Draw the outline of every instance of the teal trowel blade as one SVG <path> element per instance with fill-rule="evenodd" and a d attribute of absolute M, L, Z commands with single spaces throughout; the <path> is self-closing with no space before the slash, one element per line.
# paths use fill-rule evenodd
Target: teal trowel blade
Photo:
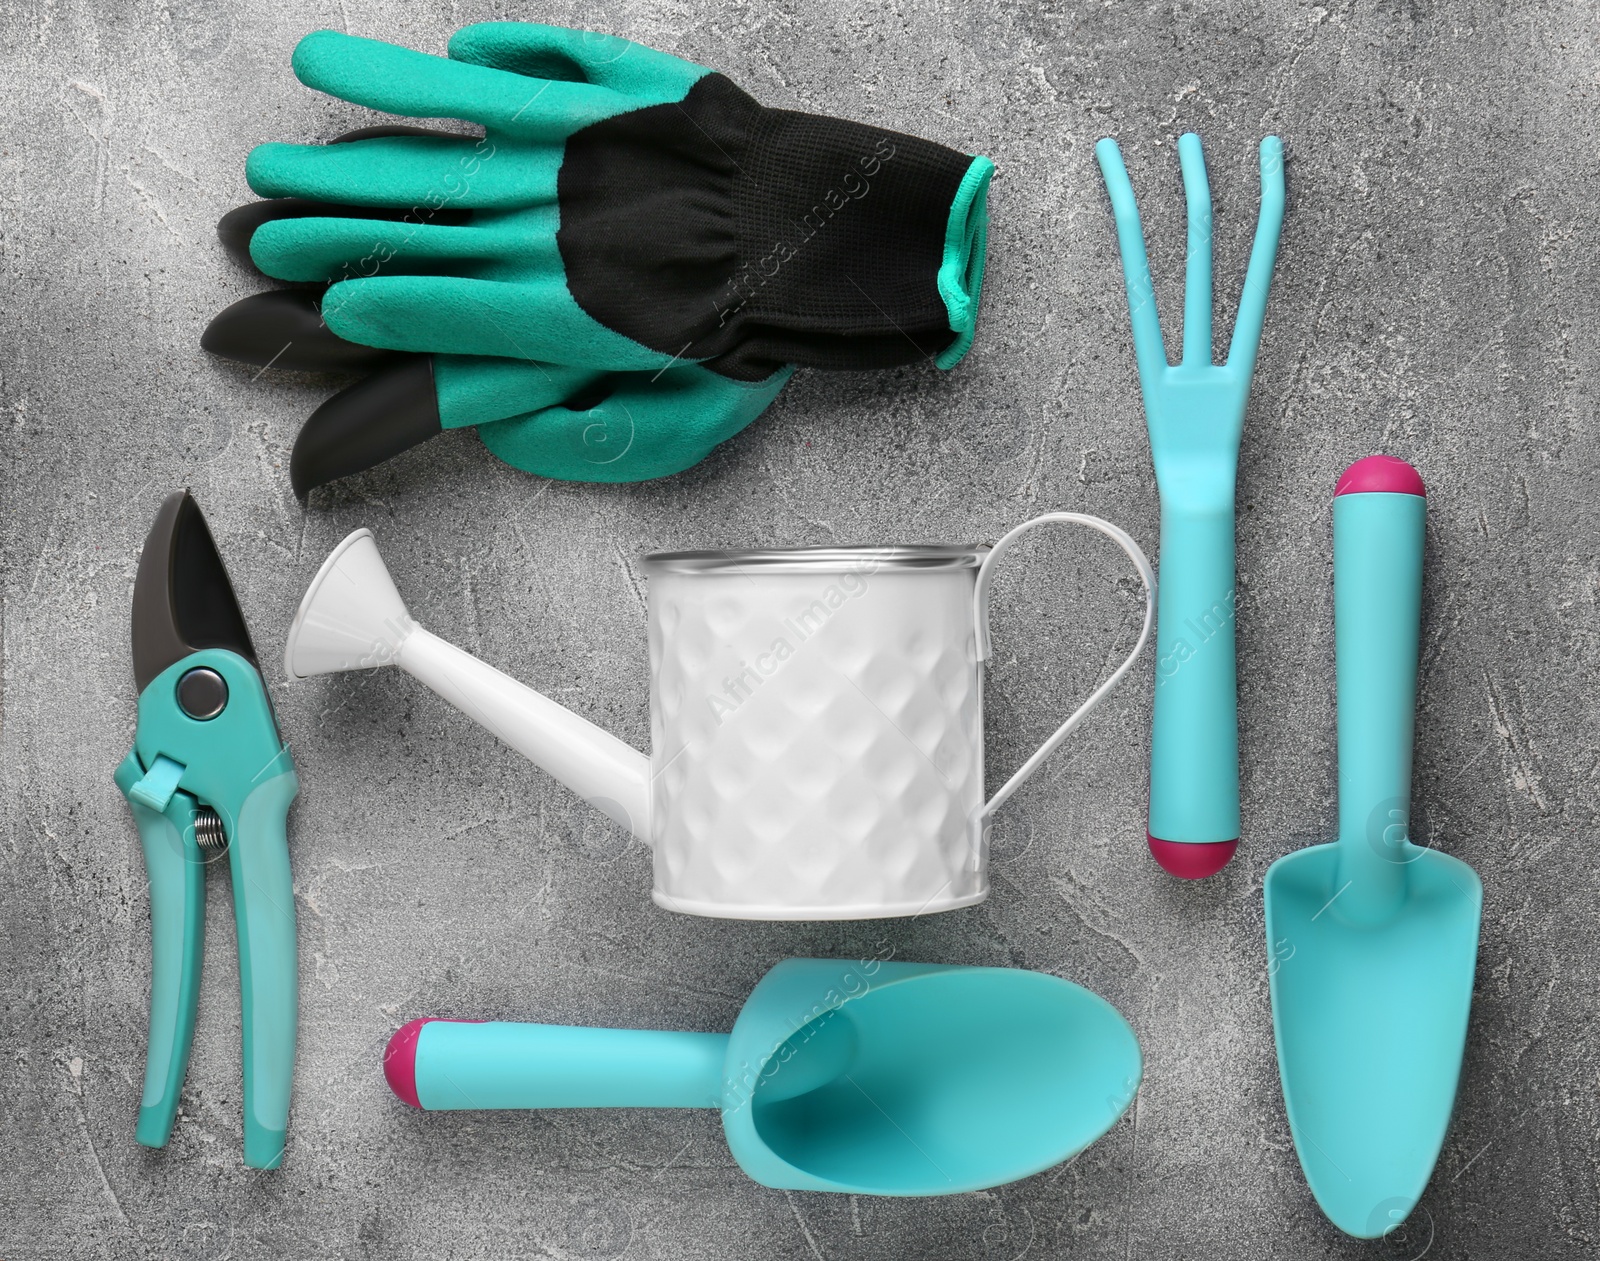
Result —
<path fill-rule="evenodd" d="M 1404 1221 L 1420 1197 L 1438 1158 L 1450 1122 L 1467 1032 L 1482 902 L 1482 882 L 1468 865 L 1450 856 L 1407 843 L 1405 902 L 1402 911 L 1379 925 L 1352 923 L 1341 914 L 1337 843 L 1312 847 L 1281 858 L 1267 871 L 1265 894 L 1271 997 L 1280 1075 L 1293 1141 L 1312 1193 L 1334 1226 L 1357 1238 L 1378 1238 Z"/>

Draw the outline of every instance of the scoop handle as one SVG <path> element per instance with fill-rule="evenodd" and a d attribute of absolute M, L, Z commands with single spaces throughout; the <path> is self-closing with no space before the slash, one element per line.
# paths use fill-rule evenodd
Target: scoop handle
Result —
<path fill-rule="evenodd" d="M 1360 922 L 1381 922 L 1398 908 L 1406 891 L 1406 866 L 1419 852 L 1409 839 L 1410 794 L 1419 643 L 1426 499 L 1421 477 L 1405 460 L 1375 455 L 1350 466 L 1337 486 L 1333 505 L 1339 817 L 1339 864 L 1334 894 L 1342 917 Z"/>
<path fill-rule="evenodd" d="M 385 1054 L 384 1073 L 397 1098 L 423 1110 L 522 1109 L 593 1107 L 718 1107 L 721 1103 L 728 1034 L 594 1028 L 511 1022 L 487 1022 L 423 1019 L 404 1025 L 391 1039 Z"/>

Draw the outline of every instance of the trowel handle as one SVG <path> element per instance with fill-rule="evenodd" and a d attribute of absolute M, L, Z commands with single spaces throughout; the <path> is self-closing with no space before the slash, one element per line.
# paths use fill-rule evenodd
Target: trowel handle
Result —
<path fill-rule="evenodd" d="M 483 1022 L 426 1019 L 409 1022 L 394 1034 L 385 1053 L 384 1074 L 401 1101 L 426 1110 L 575 1108 L 580 1107 L 719 1107 L 721 1100 L 728 1035 L 686 1032 L 623 1030 L 511 1022 Z"/>
<path fill-rule="evenodd" d="M 1412 465 L 1391 456 L 1370 456 L 1349 466 L 1337 485 L 1333 507 L 1339 805 L 1339 880 L 1344 914 L 1356 919 L 1377 919 L 1397 906 L 1405 891 L 1405 866 L 1413 855 L 1408 836 L 1414 717 L 1416 700 L 1426 500 L 1422 480 Z"/>

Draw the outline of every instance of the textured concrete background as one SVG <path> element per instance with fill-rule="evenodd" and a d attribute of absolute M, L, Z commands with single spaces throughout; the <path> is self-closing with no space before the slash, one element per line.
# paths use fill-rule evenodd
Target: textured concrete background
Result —
<path fill-rule="evenodd" d="M 4 665 L 0 1114 L 0 1257 L 546 1256 L 559 1258 L 1578 1257 L 1600 1248 L 1595 722 L 1600 646 L 1596 431 L 1600 21 L 1587 0 L 1525 5 L 1397 0 L 1320 6 L 828 0 L 828 4 L 304 2 L 224 5 L 0 2 Z M 763 926 L 675 917 L 648 903 L 648 857 L 415 682 L 390 674 L 285 684 L 277 665 L 293 607 L 327 549 L 355 525 L 371 525 L 422 622 L 643 746 L 647 673 L 638 554 L 662 546 L 987 539 L 1039 510 L 1104 513 L 1155 550 L 1157 511 L 1109 214 L 1091 153 L 1097 136 L 1119 136 L 1142 201 L 1163 310 L 1178 313 L 1183 237 L 1175 138 L 1202 132 L 1218 203 L 1219 337 L 1227 329 L 1255 213 L 1257 140 L 1271 130 L 1288 144 L 1289 212 L 1244 444 L 1239 533 L 1245 845 L 1223 876 L 1195 886 L 1167 879 L 1143 852 L 1151 660 L 1004 813 L 988 904 L 911 922 Z M 257 286 L 214 242 L 214 221 L 245 197 L 243 155 L 261 140 L 327 138 L 372 117 L 297 86 L 287 56 L 299 35 L 329 25 L 437 51 L 458 24 L 505 16 L 594 25 L 721 67 L 764 101 L 897 126 L 997 160 L 989 277 L 976 350 L 953 374 L 802 375 L 762 421 L 689 474 L 634 488 L 546 484 L 501 466 L 461 432 L 297 505 L 284 468 L 299 421 L 336 383 L 209 362 L 196 343 L 209 315 Z M 783 956 L 872 954 L 885 942 L 899 958 L 1030 966 L 1079 980 L 1115 1002 L 1139 1030 L 1148 1070 L 1135 1110 L 1071 1165 L 995 1192 L 913 1203 L 766 1191 L 739 1174 L 711 1112 L 418 1116 L 395 1102 L 379 1075 L 385 1038 L 413 1015 L 491 1015 L 579 1023 L 725 1029 L 761 972 Z M 1430 483 L 1430 544 L 1416 786 L 1423 832 L 1483 875 L 1488 902 L 1457 1122 L 1410 1231 L 1379 1246 L 1348 1242 L 1314 1208 L 1288 1140 L 1271 1041 L 1260 884 L 1271 859 L 1332 834 L 1335 816 L 1328 494 L 1345 462 L 1378 449 L 1411 457 Z M 109 775 L 130 741 L 134 711 L 126 624 L 138 547 L 164 493 L 187 484 L 201 500 L 240 590 L 305 787 L 290 826 L 300 922 L 303 1018 L 290 1151 L 275 1175 L 241 1167 L 237 974 L 226 876 L 211 877 L 208 968 L 182 1118 L 165 1152 L 134 1145 L 148 978 L 148 907 L 135 831 Z M 1138 601 L 1111 545 L 1072 537 L 1029 544 L 1002 583 L 990 721 L 991 784 L 1021 759 L 1129 641 Z"/>

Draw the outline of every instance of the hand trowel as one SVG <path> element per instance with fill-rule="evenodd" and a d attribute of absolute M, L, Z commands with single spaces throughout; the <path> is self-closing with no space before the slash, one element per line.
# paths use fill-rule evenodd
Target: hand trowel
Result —
<path fill-rule="evenodd" d="M 719 1107 L 730 1152 L 747 1175 L 769 1187 L 898 1196 L 942 1195 L 985 1189 L 1034 1174 L 1068 1159 L 1105 1133 L 1133 1101 L 1143 1068 L 1133 1029 L 1106 1000 L 1062 978 L 1026 970 L 892 962 L 789 959 L 769 971 L 748 997 L 730 1034 L 575 1027 L 512 1022 L 412 1021 L 394 1035 L 385 1056 L 385 1074 L 397 1097 L 424 1110 L 616 1107 Z"/>
<path fill-rule="evenodd" d="M 1482 884 L 1468 864 L 1409 839 L 1412 747 L 1417 680 L 1425 501 L 1422 479 L 1407 462 L 1374 455 L 1347 468 L 1334 493 L 1334 534 L 1339 830 L 1337 842 L 1300 850 L 1273 863 L 1265 879 L 1265 913 L 1276 1046 L 1286 1108 L 1295 1147 L 1312 1193 L 1334 1226 L 1357 1238 L 1380 1238 L 1407 1219 L 1429 1180 L 1449 1127 L 1466 1039 L 1482 902 Z"/>

